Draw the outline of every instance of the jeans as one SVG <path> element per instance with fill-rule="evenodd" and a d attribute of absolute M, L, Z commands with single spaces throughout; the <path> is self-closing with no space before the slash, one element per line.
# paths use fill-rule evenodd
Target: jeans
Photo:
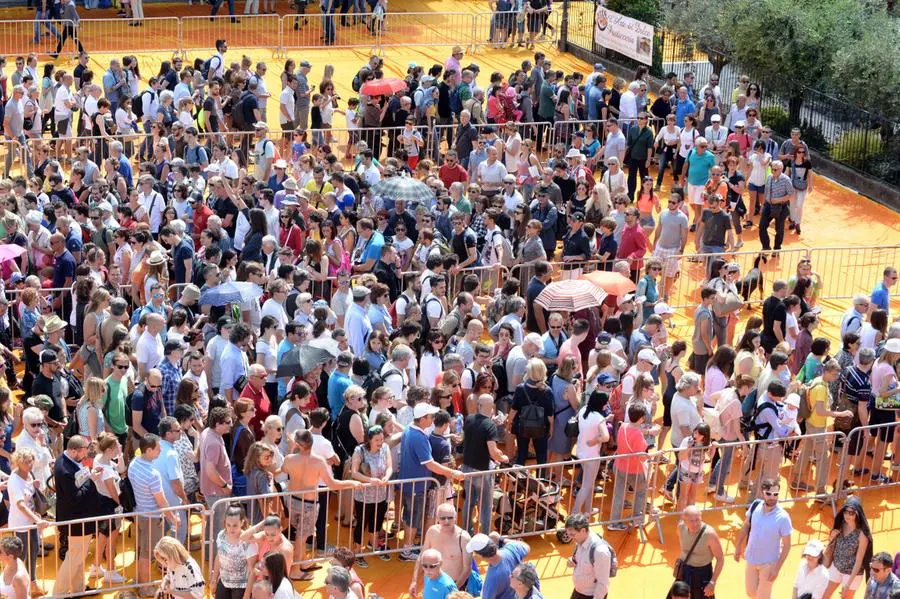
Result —
<path fill-rule="evenodd" d="M 25 532 L 16 532 L 15 535 L 19 538 L 23 545 L 24 553 L 22 557 L 28 570 L 32 580 L 36 580 L 35 574 L 37 557 L 41 546 L 40 537 L 37 528 L 32 528 Z"/>
<path fill-rule="evenodd" d="M 68 539 L 68 549 L 66 557 L 57 572 L 53 592 L 54 596 L 70 593 L 79 593 L 85 590 L 84 568 L 86 557 L 91 545 L 92 536 L 88 535 L 82 536 L 74 536 L 70 535 Z"/>
<path fill-rule="evenodd" d="M 734 446 L 721 447 L 721 458 L 714 467 L 710 479 L 710 486 L 715 485 L 717 495 L 725 495 L 725 485 L 732 465 L 735 448 Z M 721 443 L 730 443 L 735 441 L 728 441 L 722 440 Z"/>
<path fill-rule="evenodd" d="M 661 186 L 666 167 L 673 169 L 673 179 L 677 176 L 674 170 L 674 166 L 675 162 L 674 157 L 674 152 L 664 151 L 660 154 L 659 167 L 656 183 L 657 187 Z"/>
<path fill-rule="evenodd" d="M 470 534 L 474 534 L 472 523 L 472 511 L 477 504 L 479 514 L 480 532 L 487 534 L 491 528 L 491 519 L 493 496 L 493 487 L 494 481 L 493 476 L 490 472 L 486 472 L 482 475 L 465 478 L 464 487 L 465 498 L 463 509 L 463 517 L 464 527 Z M 471 467 L 462 464 L 461 470 L 465 473 L 481 472 Z"/>
<path fill-rule="evenodd" d="M 213 6 L 211 10 L 210 16 L 216 16 L 225 0 L 218 0 Z M 232 18 L 235 14 L 235 0 L 228 0 L 228 11 Z"/>
<path fill-rule="evenodd" d="M 616 470 L 613 496 L 610 519 L 614 524 L 622 520 L 631 519 L 638 525 L 642 524 L 647 492 L 647 481 L 645 473 L 629 474 Z M 634 487 L 635 491 L 632 506 L 632 518 L 623 517 L 623 512 L 626 490 L 628 486 Z"/>
<path fill-rule="evenodd" d="M 52 21 L 50 21 L 50 15 L 49 11 L 43 13 L 39 8 L 36 12 L 34 22 L 34 34 L 33 41 L 37 44 L 40 40 L 40 29 L 43 21 L 44 28 L 54 36 L 58 38 L 59 34 Z"/>
<path fill-rule="evenodd" d="M 767 201 L 763 207 L 759 227 L 759 236 L 763 251 L 770 251 L 771 249 L 768 228 L 771 222 L 775 220 L 775 229 L 774 250 L 777 251 L 781 250 L 784 234 L 785 221 L 788 215 L 787 205 L 781 204 L 773 206 Z"/>
<path fill-rule="evenodd" d="M 211 529 L 204 542 L 209 542 L 208 557 L 210 564 L 213 563 L 216 553 L 216 539 L 219 531 L 224 529 L 224 520 L 227 503 L 223 502 L 213 510 L 213 507 L 216 502 L 224 498 L 224 496 L 205 496 L 206 506 L 212 511 L 211 518 Z"/>
<path fill-rule="evenodd" d="M 789 204 L 790 219 L 792 220 L 794 224 L 799 226 L 801 224 L 803 213 L 803 208 L 807 194 L 808 194 L 807 190 L 799 190 L 795 189 L 795 194 Z"/>
<path fill-rule="evenodd" d="M 537 464 L 542 465 L 547 463 L 548 453 L 548 441 L 547 437 L 535 438 L 528 438 L 517 435 L 517 450 L 516 465 L 524 465 L 528 456 L 529 442 L 533 443 Z"/>
<path fill-rule="evenodd" d="M 584 512 L 589 512 L 592 507 L 592 500 L 594 495 L 596 482 L 600 469 L 604 462 L 598 458 L 583 463 L 581 473 L 582 475 L 581 486 L 576 496 L 572 510 L 573 513 Z"/>
<path fill-rule="evenodd" d="M 330 45 L 334 43 L 335 39 L 335 26 L 334 15 L 336 7 L 333 0 L 330 2 L 325 2 L 322 6 L 324 16 L 323 23 L 324 41 L 325 45 Z"/>

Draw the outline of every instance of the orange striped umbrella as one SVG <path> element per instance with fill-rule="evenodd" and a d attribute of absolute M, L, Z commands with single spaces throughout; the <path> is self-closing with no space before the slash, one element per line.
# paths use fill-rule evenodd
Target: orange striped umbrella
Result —
<path fill-rule="evenodd" d="M 536 303 L 549 311 L 572 312 L 583 309 L 600 306 L 608 294 L 590 282 L 581 280 L 567 280 L 548 284 L 535 299 Z"/>
<path fill-rule="evenodd" d="M 580 280 L 588 281 L 608 293 L 616 296 L 635 291 L 636 287 L 635 282 L 617 272 L 607 271 L 595 271 L 581 275 Z"/>

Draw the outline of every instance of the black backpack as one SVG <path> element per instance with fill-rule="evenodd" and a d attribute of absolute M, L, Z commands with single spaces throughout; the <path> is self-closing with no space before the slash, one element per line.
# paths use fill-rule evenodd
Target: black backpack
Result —
<path fill-rule="evenodd" d="M 518 432 L 520 436 L 527 438 L 542 438 L 546 436 L 545 414 L 545 410 L 543 406 L 533 402 L 527 386 L 522 387 L 528 402 L 518 413 Z"/>
<path fill-rule="evenodd" d="M 152 93 L 150 89 L 142 91 L 132 98 L 132 112 L 136 117 L 140 118 L 144 116 L 143 104 L 142 99 L 144 95 L 148 93 Z"/>
<path fill-rule="evenodd" d="M 209 72 L 211 68 L 211 63 L 214 58 L 216 58 L 216 54 L 203 62 L 200 69 L 201 74 L 204 80 L 208 80 L 209 76 Z"/>
<path fill-rule="evenodd" d="M 555 224 L 555 233 L 557 241 L 563 240 L 565 236 L 568 231 L 567 218 L 566 211 L 558 209 L 558 217 Z"/>
<path fill-rule="evenodd" d="M 425 301 L 422 305 L 422 314 L 421 327 L 422 331 L 420 337 L 422 339 L 427 339 L 429 333 L 431 329 L 430 321 L 427 312 L 428 305 L 433 302 L 437 302 L 440 306 L 440 301 L 437 297 L 432 297 L 425 300 Z"/>
<path fill-rule="evenodd" d="M 244 104 L 247 98 L 252 95 L 250 92 L 245 92 L 233 106 L 231 114 L 232 116 L 232 123 L 235 129 L 243 131 L 247 124 L 244 112 Z"/>
<path fill-rule="evenodd" d="M 130 513 L 136 511 L 136 500 L 134 490 L 131 482 L 127 476 L 121 479 L 119 489 L 119 502 L 125 513 Z"/>
<path fill-rule="evenodd" d="M 753 434 L 757 440 L 764 440 L 769 438 L 772 433 L 772 426 L 766 423 L 757 423 L 758 416 L 765 410 L 770 409 L 777 413 L 777 408 L 775 404 L 769 401 L 766 401 L 759 405 L 754 407 L 751 416 L 748 420 L 742 419 L 742 430 L 745 435 Z"/>
<path fill-rule="evenodd" d="M 508 381 L 506 369 L 506 359 L 500 356 L 492 358 L 491 365 L 491 371 L 498 384 L 496 392 L 496 398 L 497 400 L 505 398 L 509 395 L 508 388 Z"/>

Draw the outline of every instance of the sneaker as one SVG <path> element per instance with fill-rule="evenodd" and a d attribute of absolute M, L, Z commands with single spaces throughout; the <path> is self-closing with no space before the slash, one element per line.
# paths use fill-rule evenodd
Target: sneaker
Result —
<path fill-rule="evenodd" d="M 725 503 L 733 503 L 735 500 L 735 498 L 726 494 L 727 495 L 716 494 L 714 498 L 717 501 Z"/>
<path fill-rule="evenodd" d="M 378 555 L 379 559 L 383 561 L 391 561 L 391 554 L 384 552 Z"/>
<path fill-rule="evenodd" d="M 399 561 L 406 562 L 416 562 L 419 556 L 419 552 L 414 550 L 403 550 L 399 555 Z"/>
<path fill-rule="evenodd" d="M 624 531 L 628 530 L 628 526 L 623 523 L 615 523 L 611 524 L 608 524 L 606 527 L 608 531 Z"/>
<path fill-rule="evenodd" d="M 706 492 L 708 495 L 716 492 L 716 487 L 714 486 L 708 486 L 706 490 Z"/>
<path fill-rule="evenodd" d="M 368 563 L 364 557 L 357 557 L 356 562 L 356 566 L 364 569 L 369 567 Z"/>
<path fill-rule="evenodd" d="M 800 481 L 796 481 L 790 485 L 790 488 L 795 491 L 801 491 L 803 492 L 808 491 L 812 488 L 805 483 Z"/>
<path fill-rule="evenodd" d="M 106 573 L 105 569 L 101 566 L 94 564 L 92 564 L 89 569 L 88 576 L 89 579 L 102 578 Z"/>
<path fill-rule="evenodd" d="M 739 249 L 743 247 L 744 245 L 744 244 L 743 240 L 740 240 L 734 245 L 734 249 Z"/>
<path fill-rule="evenodd" d="M 116 571 L 112 570 L 113 571 L 106 571 L 103 577 L 104 581 L 114 584 L 120 584 L 125 583 L 127 579 Z"/>

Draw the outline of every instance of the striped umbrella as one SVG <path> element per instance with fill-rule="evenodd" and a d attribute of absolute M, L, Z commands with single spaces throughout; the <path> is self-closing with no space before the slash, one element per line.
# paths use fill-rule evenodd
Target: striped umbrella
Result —
<path fill-rule="evenodd" d="M 372 188 L 373 193 L 384 198 L 389 198 L 393 200 L 405 200 L 409 206 L 429 201 L 434 198 L 434 192 L 424 183 L 418 180 L 404 175 L 385 178 L 375 184 Z"/>
<path fill-rule="evenodd" d="M 590 282 L 583 280 L 567 280 L 558 282 L 553 282 L 546 286 L 536 298 L 535 302 L 549 311 L 568 312 L 599 306 L 607 296 L 606 292 Z"/>

